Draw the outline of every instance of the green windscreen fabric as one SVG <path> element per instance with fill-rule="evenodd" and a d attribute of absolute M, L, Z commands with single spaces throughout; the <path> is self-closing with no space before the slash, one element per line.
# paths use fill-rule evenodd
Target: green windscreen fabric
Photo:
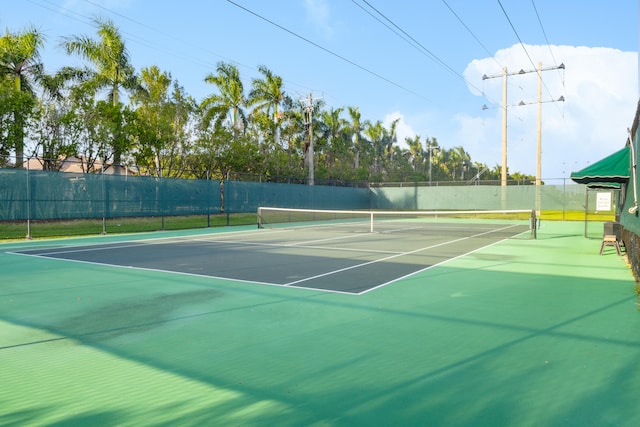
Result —
<path fill-rule="evenodd" d="M 594 184 L 594 186 L 602 186 L 606 183 L 624 183 L 628 181 L 630 174 L 630 148 L 627 146 L 622 149 L 581 170 L 576 172 L 571 173 L 570 178 L 575 182 L 582 184 Z"/>
<path fill-rule="evenodd" d="M 539 209 L 562 211 L 570 210 L 577 211 L 583 211 L 585 185 L 571 183 L 571 185 L 556 185 L 548 184 L 539 186 L 531 185 L 492 186 L 486 185 L 388 187 L 372 188 L 372 209 L 411 210 L 496 210 L 513 209 L 520 210 L 535 209 L 539 200 Z"/>
<path fill-rule="evenodd" d="M 256 212 L 258 207 L 264 206 L 273 207 L 303 208 L 314 209 L 342 209 L 353 210 L 370 208 L 370 192 L 368 188 L 361 188 L 330 186 L 313 186 L 296 184 L 248 182 L 226 180 L 224 184 L 224 203 L 225 211 L 229 213 L 241 213 Z"/>
<path fill-rule="evenodd" d="M 640 237 L 640 209 L 638 209 L 640 191 L 638 189 L 638 179 L 639 175 L 637 169 L 635 174 L 632 169 L 632 175 L 628 183 L 625 187 L 623 202 L 623 206 L 620 215 L 620 222 L 626 231 L 628 231 Z M 638 114 L 640 114 L 640 110 L 638 110 L 634 124 L 636 127 L 633 133 L 633 137 L 630 142 L 635 149 L 631 151 L 635 156 L 633 159 L 633 163 L 637 164 L 638 160 L 638 149 L 640 141 L 639 133 L 640 127 L 638 127 Z"/>
<path fill-rule="evenodd" d="M 219 181 L 201 180 L 191 180 L 117 175 L 31 171 L 16 169 L 0 169 L 0 220 L 37 220 L 103 218 L 213 214 L 220 213 L 221 209 Z"/>

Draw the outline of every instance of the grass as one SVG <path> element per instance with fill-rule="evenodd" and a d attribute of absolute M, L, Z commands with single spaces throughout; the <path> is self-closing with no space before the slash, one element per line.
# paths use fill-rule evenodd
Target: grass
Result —
<path fill-rule="evenodd" d="M 540 215 L 540 219 L 547 220 L 577 221 L 585 221 L 585 211 L 573 211 L 551 210 L 543 210 Z M 612 212 L 599 213 L 589 212 L 587 216 L 587 221 L 601 221 L 603 222 L 615 220 L 615 214 Z"/>
<path fill-rule="evenodd" d="M 25 221 L 10 221 L 0 222 L 0 240 L 26 239 L 30 230 L 30 238 L 66 237 L 70 236 L 93 235 L 105 233 L 123 233 L 144 232 L 164 230 L 172 230 L 245 225 L 256 224 L 256 214 L 246 214 L 222 214 L 209 216 L 205 215 L 163 217 L 144 217 L 108 219 L 104 221 L 99 219 L 56 220 L 46 221 L 33 221 L 29 224 Z"/>

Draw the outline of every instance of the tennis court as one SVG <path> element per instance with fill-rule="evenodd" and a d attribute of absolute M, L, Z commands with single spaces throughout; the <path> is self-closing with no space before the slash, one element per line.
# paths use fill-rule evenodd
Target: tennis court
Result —
<path fill-rule="evenodd" d="M 529 235 L 529 226 L 526 221 L 498 220 L 488 221 L 448 220 L 442 216 L 434 219 L 430 214 L 426 219 L 413 217 L 392 221 L 385 217 L 384 229 L 374 232 L 368 231 L 369 223 L 349 221 L 304 221 L 282 228 L 227 233 L 207 236 L 158 238 L 115 243 L 57 247 L 13 252 L 17 254 L 88 263 L 167 272 L 262 284 L 359 294 L 381 287 L 505 239 Z"/>
<path fill-rule="evenodd" d="M 622 257 L 609 250 L 599 257 L 600 240 L 583 238 L 583 223 L 544 222 L 533 240 L 525 222 L 495 221 L 469 221 L 457 227 L 438 221 L 400 232 L 396 226 L 385 230 L 320 230 L 306 226 L 265 228 L 245 227 L 8 243 L 0 245 L 0 424 L 11 426 L 40 425 L 145 425 L 342 426 L 365 425 L 580 425 L 638 425 L 637 397 L 640 393 L 640 320 L 633 278 Z"/>

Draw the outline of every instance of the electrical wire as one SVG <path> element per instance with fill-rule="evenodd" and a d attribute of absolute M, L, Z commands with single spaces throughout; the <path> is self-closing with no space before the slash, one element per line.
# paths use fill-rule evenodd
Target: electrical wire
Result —
<path fill-rule="evenodd" d="M 225 0 L 229 3 L 264 21 L 313 46 L 347 63 L 357 68 L 402 90 L 428 101 L 433 102 L 422 95 L 399 84 L 369 69 L 349 59 L 314 42 L 300 35 L 253 11 L 231 0 Z"/>
<path fill-rule="evenodd" d="M 540 69 L 538 70 L 528 51 L 525 46 L 522 40 L 505 9 L 502 4 L 501 0 L 497 0 L 497 1 L 514 33 L 519 41 L 521 46 L 537 74 L 545 89 L 551 98 L 553 98 L 546 84 L 542 78 Z M 561 114 L 563 112 L 559 110 Z M 559 107 L 555 106 L 559 109 Z"/>
<path fill-rule="evenodd" d="M 534 0 L 531 0 L 532 5 L 542 32 L 546 43 L 553 61 L 554 67 L 556 67 L 559 73 L 561 73 L 561 81 L 563 97 L 566 92 L 565 79 L 565 68 L 563 67 L 561 71 L 558 65 L 545 30 L 543 25 Z M 564 117 L 564 112 L 562 112 L 562 116 Z"/>
<path fill-rule="evenodd" d="M 467 31 L 476 41 L 483 49 L 488 56 L 497 64 L 500 69 L 504 69 L 504 65 L 499 62 L 495 57 L 495 54 L 491 53 L 489 50 L 462 19 L 456 11 L 449 4 L 446 0 L 442 0 L 443 3 L 453 15 Z M 498 104 L 498 101 L 494 100 L 487 96 L 484 90 L 484 79 L 483 81 L 483 89 L 481 92 L 491 103 Z M 508 86 L 514 87 L 514 85 L 511 81 L 507 81 Z M 516 87 L 523 91 L 523 89 L 520 85 Z"/>
<path fill-rule="evenodd" d="M 482 94 L 482 89 L 469 81 L 452 67 L 432 52 L 389 18 L 383 13 L 366 0 L 360 0 L 365 4 L 385 21 L 386 21 L 398 31 L 396 31 L 387 25 L 368 11 L 361 5 L 356 2 L 356 0 L 351 1 L 379 22 L 392 31 L 410 45 L 419 51 L 424 55 L 428 57 L 452 74 L 456 76 L 475 89 Z"/>
<path fill-rule="evenodd" d="M 545 40 L 553 61 L 554 66 L 558 67 L 557 66 L 557 62 L 553 53 L 553 50 L 551 49 L 551 45 L 549 41 L 545 30 L 543 25 L 539 14 L 534 0 L 531 0 L 532 5 L 534 10 L 539 24 L 543 34 Z"/>
<path fill-rule="evenodd" d="M 210 70 L 215 68 L 218 64 L 202 59 L 202 56 L 194 56 L 186 55 L 182 52 L 177 52 L 173 50 L 167 49 L 165 45 L 159 47 L 157 41 L 150 41 L 130 32 L 122 31 L 121 33 L 127 36 L 128 40 L 136 44 L 144 46 L 187 62 L 192 63 Z M 36 6 L 66 17 L 86 25 L 92 26 L 94 18 L 82 14 L 63 6 L 58 5 L 49 0 L 26 0 L 30 3 Z M 90 0 L 83 0 L 88 4 L 101 9 L 110 15 L 113 15 L 145 28 L 163 36 L 171 40 L 184 44 L 192 44 L 192 42 L 178 37 L 173 33 L 168 33 L 148 25 L 100 4 Z M 219 60 L 232 63 L 248 71 L 248 78 L 256 78 L 260 77 L 259 70 L 255 67 L 240 63 L 238 61 L 202 47 L 197 47 L 203 52 L 219 58 Z M 312 90 L 304 85 L 288 80 L 284 80 L 290 85 L 302 88 L 306 91 Z"/>
<path fill-rule="evenodd" d="M 504 68 L 503 65 L 498 62 L 494 54 L 489 51 L 488 49 L 480 40 L 469 27 L 461 18 L 452 7 L 448 4 L 446 0 L 441 0 L 449 10 L 460 23 L 467 31 L 476 41 L 483 49 L 487 55 L 493 59 L 500 68 L 500 69 Z"/>

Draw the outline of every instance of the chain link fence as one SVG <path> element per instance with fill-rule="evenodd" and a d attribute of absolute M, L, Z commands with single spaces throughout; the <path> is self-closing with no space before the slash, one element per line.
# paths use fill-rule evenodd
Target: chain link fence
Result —
<path fill-rule="evenodd" d="M 316 180 L 312 186 L 303 178 L 236 173 L 229 172 L 221 176 L 207 171 L 200 171 L 192 176 L 205 177 L 197 179 L 163 178 L 137 175 L 129 168 L 110 168 L 97 173 L 59 172 L 33 169 L 28 161 L 25 168 L 0 168 L 0 239 L 39 236 L 38 229 L 43 230 L 49 225 L 69 223 L 61 235 L 190 228 L 255 223 L 255 214 L 258 206 L 289 207 L 321 209 L 464 210 L 535 209 L 540 219 L 605 221 L 614 219 L 614 202 L 610 211 L 596 210 L 596 197 L 586 198 L 586 187 L 565 179 L 545 181 L 545 185 L 535 186 L 531 182 L 515 181 L 506 186 L 487 182 L 373 183 L 332 180 Z"/>

